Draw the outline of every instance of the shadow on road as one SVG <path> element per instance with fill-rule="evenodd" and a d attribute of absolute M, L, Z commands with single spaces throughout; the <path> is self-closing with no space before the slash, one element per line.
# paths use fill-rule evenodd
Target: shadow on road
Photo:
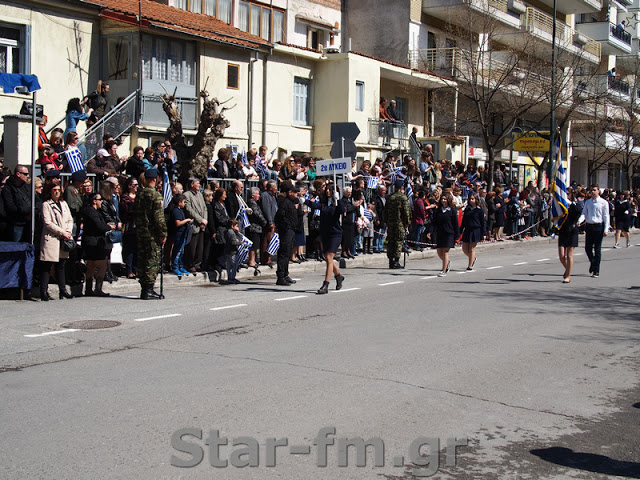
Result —
<path fill-rule="evenodd" d="M 559 447 L 548 447 L 550 448 L 532 450 L 529 452 L 545 461 L 570 468 L 596 473 L 619 476 L 627 478 L 640 478 L 640 463 L 615 460 L 607 456 L 589 453 L 575 452 L 569 448 Z"/>

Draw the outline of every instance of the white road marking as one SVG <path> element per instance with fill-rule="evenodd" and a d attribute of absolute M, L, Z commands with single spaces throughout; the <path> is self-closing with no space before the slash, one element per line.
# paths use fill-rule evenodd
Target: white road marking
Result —
<path fill-rule="evenodd" d="M 347 292 L 352 291 L 359 290 L 362 288 L 358 287 L 351 287 L 353 288 L 343 289 L 339 290 L 339 291 L 333 290 L 330 292 L 335 293 Z"/>
<path fill-rule="evenodd" d="M 168 318 L 182 316 L 182 314 L 177 313 L 175 314 L 170 314 L 158 316 L 142 318 L 138 319 L 134 319 L 134 321 L 140 322 L 158 319 Z"/>
<path fill-rule="evenodd" d="M 538 262 L 548 261 L 551 259 L 547 258 L 544 258 L 536 260 Z"/>
<path fill-rule="evenodd" d="M 455 272 L 460 275 L 461 274 L 465 274 L 469 271 L 461 271 L 459 272 Z M 470 271 L 469 272 L 473 271 L 472 270 Z"/>
<path fill-rule="evenodd" d="M 297 296 L 288 297 L 278 298 L 274 299 L 274 301 L 284 301 L 298 299 L 307 297 L 307 295 L 299 295 Z"/>
<path fill-rule="evenodd" d="M 234 305 L 231 305 L 219 307 L 210 308 L 211 311 L 216 311 L 234 308 L 243 307 L 249 305 L 247 304 L 238 304 Z"/>
<path fill-rule="evenodd" d="M 300 281 L 302 279 L 300 278 L 291 278 L 296 281 Z"/>
<path fill-rule="evenodd" d="M 493 266 L 491 267 L 487 267 L 487 270 L 490 270 L 504 268 L 501 266 Z"/>
<path fill-rule="evenodd" d="M 580 256 L 585 254 L 583 253 L 574 253 L 574 257 L 576 256 Z"/>
<path fill-rule="evenodd" d="M 393 281 L 395 282 L 391 282 L 380 284 L 377 285 L 379 286 L 387 286 L 391 285 L 400 284 L 404 283 L 404 281 Z"/>
<path fill-rule="evenodd" d="M 64 329 L 64 330 L 45 332 L 40 334 L 36 334 L 24 335 L 24 337 L 30 338 L 41 337 L 51 335 L 55 335 L 69 332 L 73 332 L 80 331 L 80 329 Z"/>
<path fill-rule="evenodd" d="M 512 265 L 517 266 L 528 264 L 528 262 L 524 261 L 526 262 L 521 262 L 515 263 Z"/>
<path fill-rule="evenodd" d="M 421 277 L 421 279 L 433 279 L 438 277 L 434 275 L 430 276 Z"/>
<path fill-rule="evenodd" d="M 132 296 L 124 296 L 124 298 L 134 299 L 138 299 L 139 297 L 138 295 L 134 295 Z"/>

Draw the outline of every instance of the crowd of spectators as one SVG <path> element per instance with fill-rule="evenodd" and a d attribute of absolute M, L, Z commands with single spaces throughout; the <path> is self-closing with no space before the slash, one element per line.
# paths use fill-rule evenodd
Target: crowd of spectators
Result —
<path fill-rule="evenodd" d="M 278 227 L 278 210 L 284 198 L 295 198 L 297 220 L 290 226 L 294 242 L 288 255 L 290 264 L 313 260 L 324 261 L 317 196 L 324 182 L 315 169 L 318 159 L 308 155 L 286 157 L 283 161 L 265 146 L 241 153 L 222 147 L 210 162 L 207 179 L 190 178 L 184 186 L 177 180 L 177 159 L 169 140 L 158 141 L 148 148 L 136 146 L 131 157 L 117 155 L 118 145 L 109 134 L 103 137 L 103 146 L 83 169 L 61 179 L 60 172 L 70 171 L 63 152 L 79 145 L 76 131 L 45 133 L 43 118 L 39 140 L 41 176 L 31 180 L 29 167 L 19 165 L 12 174 L 0 163 L 2 178 L 0 233 L 2 240 L 25 242 L 31 238 L 31 181 L 35 182 L 36 192 L 34 241 L 37 253 L 36 272 L 42 300 L 52 299 L 47 290 L 50 273 L 54 273 L 60 289 L 60 298 L 72 297 L 66 286 L 71 283 L 73 294 L 80 295 L 84 279 L 86 295 L 105 295 L 101 283 L 117 281 L 119 276 L 136 279 L 136 243 L 135 204 L 137 191 L 145 184 L 144 171 L 155 167 L 170 179 L 172 201 L 165 211 L 169 232 L 163 262 L 167 271 L 179 276 L 207 272 L 212 281 L 235 283 L 237 268 L 253 268 L 258 276 L 261 266 L 275 266 L 267 248 Z M 473 241 L 500 241 L 552 235 L 550 194 L 546 189 L 541 191 L 531 182 L 521 190 L 507 181 L 503 166 L 497 165 L 493 191 L 487 191 L 487 173 L 482 167 L 435 159 L 430 145 L 426 145 L 418 159 L 391 154 L 373 161 L 353 162 L 352 171 L 346 175 L 347 187 L 343 190 L 342 239 L 339 257 L 347 260 L 357 256 L 382 253 L 385 248 L 385 205 L 399 177 L 403 180 L 412 212 L 407 245 L 413 249 L 436 248 L 434 218 L 437 206 L 454 209 L 460 225 L 469 204 L 482 210 L 482 234 Z M 601 196 L 610 203 L 611 218 L 638 228 L 637 207 L 640 193 L 605 189 Z M 239 264 L 236 254 L 245 237 L 253 243 L 245 261 Z M 86 120 L 100 118 L 99 99 L 93 99 L 99 110 L 85 111 Z M 120 270 L 111 265 L 113 247 L 119 243 L 121 255 L 113 263 L 123 266 Z M 573 183 L 576 201 L 584 201 L 584 188 Z M 95 174 L 94 183 L 86 174 Z M 163 194 L 162 181 L 157 188 Z"/>

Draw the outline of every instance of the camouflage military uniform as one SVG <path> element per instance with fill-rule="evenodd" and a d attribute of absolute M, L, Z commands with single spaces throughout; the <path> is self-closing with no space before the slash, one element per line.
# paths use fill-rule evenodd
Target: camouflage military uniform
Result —
<path fill-rule="evenodd" d="M 163 200 L 160 194 L 152 188 L 145 188 L 136 196 L 135 205 L 135 213 L 137 244 L 137 267 L 140 284 L 144 287 L 152 288 L 161 267 L 161 239 L 167 236 L 167 228 L 164 215 Z"/>
<path fill-rule="evenodd" d="M 384 211 L 384 220 L 387 226 L 387 253 L 390 263 L 399 261 L 406 229 L 411 221 L 411 213 L 408 200 L 404 192 L 397 190 L 388 198 Z"/>

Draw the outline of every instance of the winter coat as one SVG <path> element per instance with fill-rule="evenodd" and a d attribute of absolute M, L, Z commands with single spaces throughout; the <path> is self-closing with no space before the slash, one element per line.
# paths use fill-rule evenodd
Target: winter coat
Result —
<path fill-rule="evenodd" d="M 13 225 L 19 225 L 23 226 L 30 222 L 31 216 L 31 185 L 26 183 L 21 183 L 14 175 L 8 178 L 2 191 L 2 195 L 7 222 Z"/>
<path fill-rule="evenodd" d="M 53 200 L 49 200 L 43 203 L 43 213 L 44 227 L 42 230 L 41 240 L 40 261 L 55 262 L 69 257 L 69 253 L 61 248 L 63 234 L 67 233 L 71 234 L 73 229 L 73 219 L 70 209 L 65 201 L 61 201 L 57 205 Z"/>

